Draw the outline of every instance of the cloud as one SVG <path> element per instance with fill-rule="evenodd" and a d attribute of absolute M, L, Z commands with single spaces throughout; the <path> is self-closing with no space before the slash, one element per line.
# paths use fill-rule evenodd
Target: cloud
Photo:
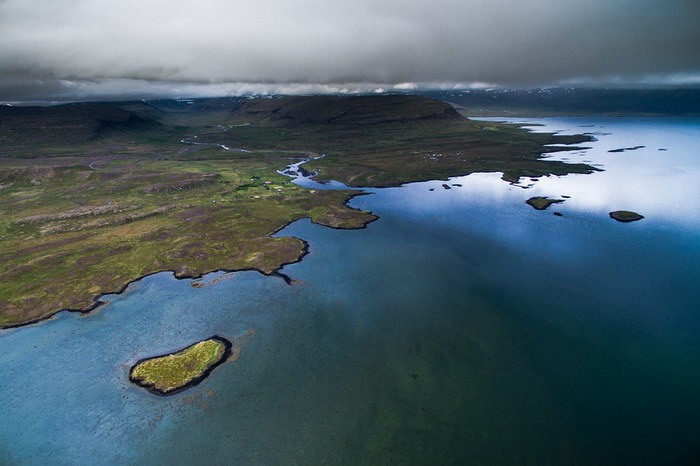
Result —
<path fill-rule="evenodd" d="M 75 90 L 144 83 L 145 92 L 152 83 L 163 83 L 171 89 L 190 86 L 221 91 L 227 86 L 236 88 L 246 83 L 325 85 L 336 83 L 381 83 L 384 88 L 410 83 L 487 83 L 522 86 L 566 82 L 603 82 L 612 75 L 618 81 L 638 81 L 644 77 L 693 75 L 700 72 L 700 27 L 700 2 L 694 0 L 459 0 L 262 0 L 250 1 L 200 0 L 0 0 L 0 97 L 69 92 L 71 83 L 77 83 Z"/>

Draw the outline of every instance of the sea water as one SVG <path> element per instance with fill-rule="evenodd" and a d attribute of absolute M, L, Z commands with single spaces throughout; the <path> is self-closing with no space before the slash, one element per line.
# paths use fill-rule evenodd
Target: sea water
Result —
<path fill-rule="evenodd" d="M 5 464 L 450 464 L 693 464 L 700 456 L 700 171 L 700 118 L 592 118 L 515 119 L 537 131 L 590 132 L 597 138 L 583 149 L 551 154 L 552 159 L 592 163 L 605 171 L 590 174 L 524 179 L 512 186 L 492 172 L 449 179 L 410 184 L 398 188 L 370 189 L 371 195 L 355 197 L 349 205 L 373 211 L 380 219 L 359 230 L 333 230 L 300 219 L 277 234 L 298 236 L 309 243 L 309 254 L 300 262 L 283 268 L 296 284 L 252 272 L 207 274 L 200 288 L 162 272 L 131 284 L 123 294 L 106 296 L 107 305 L 86 316 L 66 312 L 40 324 L 0 332 L 0 463 Z M 233 339 L 247 334 L 254 331 L 237 360 L 218 367 L 202 384 L 170 397 L 155 396 L 128 381 L 128 369 L 140 358 L 167 353 L 216 334 Z M 607 212 L 620 209 L 638 211 L 646 219 L 626 225 L 610 219 Z M 571 197 L 541 212 L 524 202 L 533 196 Z M 646 147 L 621 153 L 607 151 L 641 145 Z"/>

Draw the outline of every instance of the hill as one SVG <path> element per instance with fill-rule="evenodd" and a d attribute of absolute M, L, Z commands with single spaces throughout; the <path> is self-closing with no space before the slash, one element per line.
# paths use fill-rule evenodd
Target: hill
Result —
<path fill-rule="evenodd" d="M 35 150 L 42 146 L 53 145 L 63 146 L 93 142 L 111 137 L 143 133 L 145 131 L 156 129 L 161 125 L 153 120 L 116 106 L 99 104 L 72 104 L 67 105 L 44 107 L 20 107 L 8 106 L 0 107 L 0 144 L 4 151 L 28 149 Z"/>
<path fill-rule="evenodd" d="M 439 179 L 476 172 L 502 172 L 505 180 L 516 181 L 523 176 L 541 176 L 549 174 L 590 173 L 594 168 L 584 164 L 570 164 L 542 159 L 540 154 L 565 149 L 552 145 L 581 143 L 590 140 L 587 136 L 563 136 L 529 132 L 515 126 L 489 122 L 480 122 L 466 119 L 448 103 L 416 95 L 395 94 L 363 96 L 303 96 L 248 99 L 232 110 L 223 131 L 211 132 L 200 136 L 199 142 L 221 143 L 229 147 L 269 150 L 305 150 L 328 155 L 308 164 L 308 169 L 319 170 L 319 178 L 337 180 L 353 186 L 392 186 L 407 182 L 430 179 Z"/>
<path fill-rule="evenodd" d="M 562 136 L 529 132 L 512 125 L 465 120 L 448 104 L 419 96 L 387 95 L 346 97 L 330 96 L 251 99 L 210 99 L 62 105 L 53 107 L 9 107 L 0 109 L 0 260 L 0 327 L 21 325 L 43 319 L 63 309 L 88 311 L 97 306 L 96 296 L 120 290 L 136 278 L 165 270 L 175 271 L 177 277 L 196 277 L 213 270 L 256 270 L 273 275 L 281 265 L 297 261 L 306 253 L 305 243 L 297 238 L 273 236 L 285 225 L 303 217 L 334 228 L 359 228 L 377 218 L 372 213 L 354 210 L 344 204 L 359 191 L 304 189 L 276 171 L 290 163 L 290 150 L 306 151 L 306 155 L 328 154 L 307 164 L 324 179 L 337 179 L 356 186 L 387 186 L 426 179 L 437 179 L 480 171 L 502 172 L 505 180 L 550 174 L 589 173 L 596 168 L 540 158 L 542 153 L 562 149 L 551 145 L 587 141 L 587 136 Z M 247 151 L 226 150 L 222 145 L 251 149 Z"/>
<path fill-rule="evenodd" d="M 457 91 L 428 91 L 421 93 L 427 97 L 454 103 L 461 113 L 466 116 L 503 116 L 526 117 L 568 116 L 700 116 L 700 89 L 594 89 L 548 88 L 546 89 L 523 89 L 519 90 L 501 89 Z"/>
<path fill-rule="evenodd" d="M 463 119 L 449 104 L 415 95 L 382 95 L 344 96 L 328 95 L 326 96 L 291 96 L 274 98 L 252 99 L 245 101 L 231 112 L 231 120 L 238 121 L 285 125 L 313 124 L 318 125 L 371 125 L 391 123 L 410 123 L 430 121 L 457 121 Z"/>

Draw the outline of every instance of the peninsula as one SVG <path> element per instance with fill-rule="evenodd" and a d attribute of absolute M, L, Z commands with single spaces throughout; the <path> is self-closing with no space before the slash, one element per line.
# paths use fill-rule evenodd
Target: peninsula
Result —
<path fill-rule="evenodd" d="M 414 95 L 324 96 L 253 99 L 232 98 L 77 104 L 48 107 L 0 107 L 0 254 L 0 327 L 20 326 L 42 320 L 62 310 L 87 312 L 98 306 L 101 294 L 118 292 L 135 279 L 162 271 L 171 271 L 179 278 L 193 278 L 214 270 L 255 270 L 270 275 L 286 264 L 300 260 L 307 248 L 300 238 L 272 236 L 289 223 L 302 218 L 333 228 L 360 228 L 377 218 L 373 213 L 347 208 L 346 202 L 363 191 L 304 189 L 279 172 L 292 161 L 327 154 L 304 165 L 322 180 L 336 179 L 352 186 L 394 186 L 413 181 L 439 179 L 476 172 L 501 172 L 506 181 L 516 181 L 522 176 L 594 172 L 593 166 L 548 160 L 541 155 L 589 140 L 588 136 L 562 136 L 530 132 L 513 125 L 467 120 L 446 103 Z"/>

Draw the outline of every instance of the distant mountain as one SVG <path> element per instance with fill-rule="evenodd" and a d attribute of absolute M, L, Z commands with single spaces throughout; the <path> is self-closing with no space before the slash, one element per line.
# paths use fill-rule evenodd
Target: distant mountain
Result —
<path fill-rule="evenodd" d="M 245 98 L 241 97 L 219 97 L 221 98 L 165 99 L 144 100 L 121 102 L 106 102 L 105 105 L 116 106 L 128 110 L 142 117 L 151 119 L 164 124 L 176 126 L 205 125 L 215 126 L 228 118 L 231 112 L 240 107 Z"/>
<path fill-rule="evenodd" d="M 372 125 L 382 123 L 394 123 L 448 120 L 462 121 L 462 117 L 453 107 L 446 103 L 416 95 L 394 95 L 389 97 L 382 95 L 347 96 L 326 95 L 322 96 L 292 96 L 272 98 L 247 99 L 231 112 L 230 119 L 248 122 L 253 121 L 277 125 L 317 124 L 326 125 Z"/>
<path fill-rule="evenodd" d="M 453 103 L 464 116 L 520 116 L 524 117 L 593 115 L 608 116 L 700 116 L 700 89 L 596 89 L 546 88 L 544 89 L 527 89 L 511 90 L 507 89 L 436 91 L 426 91 L 421 94 L 431 98 Z"/>
<path fill-rule="evenodd" d="M 118 135 L 137 133 L 159 127 L 161 125 L 155 121 L 114 105 L 96 104 L 74 104 L 46 107 L 26 107 L 6 106 L 0 107 L 0 144 L 18 146 L 30 145 L 59 144 L 63 145 L 87 142 Z"/>

